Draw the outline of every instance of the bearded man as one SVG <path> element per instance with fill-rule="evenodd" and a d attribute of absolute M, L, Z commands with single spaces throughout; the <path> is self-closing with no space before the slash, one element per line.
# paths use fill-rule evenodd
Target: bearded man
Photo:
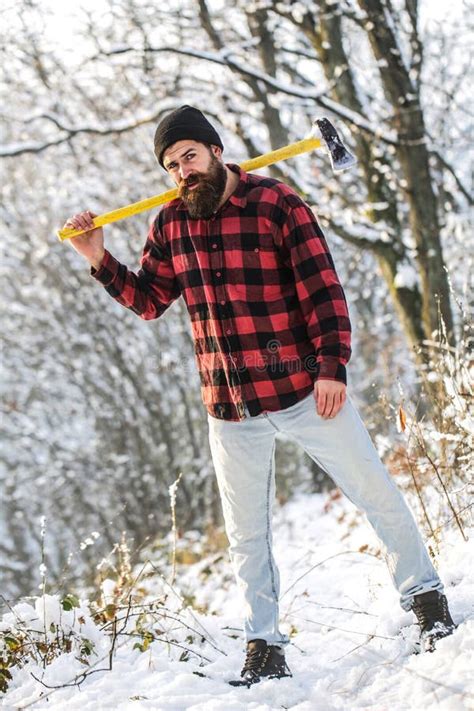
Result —
<path fill-rule="evenodd" d="M 346 299 L 324 236 L 313 212 L 294 190 L 278 180 L 246 173 L 236 165 L 222 162 L 223 144 L 216 130 L 198 109 L 185 105 L 167 115 L 155 129 L 155 155 L 179 189 L 179 197 L 162 209 L 151 225 L 137 274 L 118 262 L 104 246 L 103 229 L 93 229 L 93 214 L 87 210 L 69 219 L 63 227 L 87 230 L 87 234 L 71 239 L 71 245 L 89 261 L 92 275 L 114 299 L 144 319 L 156 319 L 182 294 L 191 319 L 203 399 L 208 415 L 210 447 L 219 487 L 231 561 L 247 606 L 244 624 L 246 655 L 240 678 L 230 682 L 249 686 L 264 677 L 280 678 L 291 675 L 283 652 L 290 638 L 279 630 L 279 573 L 272 551 L 272 507 L 275 496 L 274 455 L 276 434 L 281 431 L 300 445 L 328 474 L 357 507 L 364 511 L 386 549 L 388 567 L 404 610 L 413 609 L 421 627 L 422 646 L 432 651 L 436 639 L 449 635 L 454 628 L 441 583 L 424 546 L 412 515 L 381 461 L 346 387 L 346 366 L 351 356 L 351 327 Z"/>

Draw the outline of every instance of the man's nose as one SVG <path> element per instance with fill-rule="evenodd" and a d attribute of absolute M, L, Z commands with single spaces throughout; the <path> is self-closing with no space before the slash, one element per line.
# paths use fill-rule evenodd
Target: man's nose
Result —
<path fill-rule="evenodd" d="M 190 173 L 192 172 L 190 167 L 187 167 L 183 165 L 184 166 L 180 166 L 179 171 L 180 178 L 181 180 L 185 180 Z"/>

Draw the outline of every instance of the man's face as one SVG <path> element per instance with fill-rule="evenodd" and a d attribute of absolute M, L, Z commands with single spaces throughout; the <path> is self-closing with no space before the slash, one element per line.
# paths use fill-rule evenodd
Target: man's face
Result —
<path fill-rule="evenodd" d="M 227 178 L 226 169 L 220 158 L 220 149 L 216 147 L 210 149 L 207 145 L 191 140 L 183 140 L 175 143 L 165 151 L 163 159 L 164 167 L 171 176 L 178 187 L 178 194 L 186 206 L 191 217 L 197 219 L 209 219 L 217 209 L 225 190 Z"/>

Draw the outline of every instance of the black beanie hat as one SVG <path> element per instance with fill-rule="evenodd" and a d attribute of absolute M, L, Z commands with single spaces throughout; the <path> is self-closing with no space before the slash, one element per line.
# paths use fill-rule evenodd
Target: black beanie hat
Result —
<path fill-rule="evenodd" d="M 158 125 L 155 133 L 154 142 L 154 150 L 159 162 L 163 166 L 163 155 L 166 149 L 175 142 L 188 139 L 219 146 L 223 151 L 223 144 L 217 132 L 201 111 L 188 105 L 184 105 L 179 108 L 166 115 Z"/>

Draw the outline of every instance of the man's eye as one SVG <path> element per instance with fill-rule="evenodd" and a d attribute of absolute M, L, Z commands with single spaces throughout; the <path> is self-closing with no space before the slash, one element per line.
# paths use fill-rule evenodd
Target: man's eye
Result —
<path fill-rule="evenodd" d="M 190 160 L 193 160 L 195 158 L 196 154 L 188 154 L 187 158 Z"/>

